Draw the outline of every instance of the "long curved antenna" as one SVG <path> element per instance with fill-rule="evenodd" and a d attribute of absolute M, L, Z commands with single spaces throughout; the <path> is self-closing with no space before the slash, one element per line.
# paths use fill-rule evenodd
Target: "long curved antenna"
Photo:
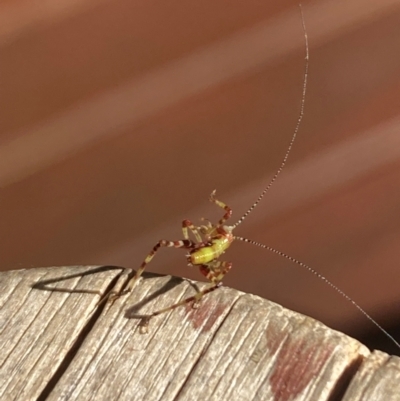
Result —
<path fill-rule="evenodd" d="M 305 58 L 305 67 L 303 85 L 301 103 L 300 111 L 295 128 L 291 141 L 287 149 L 286 153 L 280 166 L 265 189 L 264 189 L 255 202 L 244 214 L 233 226 L 234 228 L 241 224 L 245 219 L 253 210 L 256 207 L 273 184 L 283 169 L 286 163 L 294 142 L 298 133 L 301 122 L 303 118 L 308 75 L 309 59 L 309 51 L 308 38 L 305 23 L 303 12 L 302 8 L 300 3 L 300 9 L 305 42 L 305 49 L 306 53 Z"/>
<path fill-rule="evenodd" d="M 400 343 L 391 335 L 378 323 L 360 306 L 351 298 L 339 288 L 330 281 L 324 276 L 309 266 L 286 254 L 269 246 L 265 245 L 249 239 L 241 237 L 235 236 L 234 239 L 249 243 L 259 247 L 264 248 L 280 256 L 285 258 L 298 265 L 305 268 L 327 284 L 353 305 L 356 308 L 373 324 L 388 338 L 400 349 Z"/>

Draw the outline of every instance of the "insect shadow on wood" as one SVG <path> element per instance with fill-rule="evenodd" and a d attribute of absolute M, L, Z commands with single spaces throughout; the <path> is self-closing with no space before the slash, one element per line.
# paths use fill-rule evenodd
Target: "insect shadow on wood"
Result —
<path fill-rule="evenodd" d="M 152 314 L 143 314 L 137 313 L 142 307 L 166 293 L 182 283 L 182 282 L 186 282 L 197 292 L 201 291 L 196 283 L 186 278 L 171 276 L 167 282 L 160 288 L 151 294 L 150 294 L 141 301 L 125 310 L 125 317 L 135 319 L 141 319 L 144 326 L 148 320 L 152 317 Z M 159 277 L 159 275 L 146 272 L 143 276 L 146 279 L 153 277 Z M 194 305 L 195 308 L 198 305 Z"/>
<path fill-rule="evenodd" d="M 84 277 L 87 276 L 112 270 L 121 270 L 120 274 L 115 277 L 110 283 L 108 287 L 105 291 L 107 293 L 113 288 L 114 288 L 118 280 L 126 273 L 126 269 L 121 267 L 105 265 L 81 272 L 50 279 L 40 280 L 32 284 L 31 288 L 39 290 L 66 293 L 72 293 L 95 294 L 101 296 L 105 295 L 100 291 L 85 289 L 71 289 L 58 287 L 53 285 L 54 284 L 80 277 Z M 125 311 L 125 317 L 130 318 L 142 319 L 146 321 L 150 316 L 143 314 L 138 314 L 137 312 L 148 303 L 171 290 L 185 281 L 197 292 L 200 290 L 197 284 L 191 280 L 184 278 L 171 276 L 167 282 L 159 289 Z M 157 273 L 146 272 L 143 276 L 144 280 L 160 276 Z M 127 279 L 123 285 L 124 288 L 126 284 L 130 279 L 130 276 L 136 273 L 134 270 L 129 269 L 129 273 Z M 98 305 L 103 303 L 101 299 Z"/>
<path fill-rule="evenodd" d="M 92 269 L 81 272 L 68 275 L 64 275 L 60 277 L 51 278 L 51 279 L 40 280 L 32 284 L 31 288 L 35 289 L 47 291 L 67 293 L 74 293 L 95 294 L 101 296 L 104 294 L 100 291 L 93 290 L 87 289 L 71 289 L 58 287 L 51 285 L 79 277 L 83 277 L 95 274 L 112 270 L 121 270 L 121 274 L 124 269 L 120 267 L 116 266 L 111 266 L 107 265 L 103 266 L 96 267 Z M 120 275 L 118 275 L 110 282 L 109 288 L 112 288 L 114 286 Z M 107 288 L 106 292 L 110 290 Z"/>

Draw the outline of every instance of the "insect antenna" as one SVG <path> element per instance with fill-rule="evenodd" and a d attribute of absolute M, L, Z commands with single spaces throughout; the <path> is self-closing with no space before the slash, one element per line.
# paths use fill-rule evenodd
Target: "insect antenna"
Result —
<path fill-rule="evenodd" d="M 298 132 L 303 118 L 308 76 L 309 60 L 309 51 L 308 38 L 305 23 L 303 12 L 301 5 L 299 5 L 300 9 L 305 43 L 305 64 L 303 84 L 301 101 L 300 110 L 296 125 L 289 145 L 286 151 L 286 153 L 279 168 L 275 173 L 271 180 L 262 192 L 257 199 L 247 211 L 243 215 L 232 227 L 234 228 L 241 224 L 245 219 L 255 208 L 269 190 L 285 166 Z"/>
<path fill-rule="evenodd" d="M 353 305 L 357 309 L 376 327 L 390 340 L 400 349 L 400 343 L 390 334 L 376 321 L 358 304 L 350 297 L 338 287 L 329 280 L 324 276 L 306 264 L 276 249 L 258 242 L 246 238 L 235 236 L 235 240 L 246 242 L 265 249 L 291 261 L 292 262 L 306 269 L 313 274 L 323 281 Z"/>

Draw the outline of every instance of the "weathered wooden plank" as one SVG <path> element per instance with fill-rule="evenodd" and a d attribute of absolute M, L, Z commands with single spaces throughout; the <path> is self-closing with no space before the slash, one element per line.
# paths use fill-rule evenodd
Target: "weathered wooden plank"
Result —
<path fill-rule="evenodd" d="M 378 351 L 373 351 L 363 362 L 354 379 L 348 389 L 343 401 L 377 401 L 400 400 L 400 358 L 395 356 L 390 356 L 385 353 Z"/>
<path fill-rule="evenodd" d="M 337 383 L 348 367 L 360 362 L 360 356 L 369 354 L 367 350 L 356 341 L 329 329 L 314 320 L 284 309 L 280 306 L 251 295 L 246 295 L 235 290 L 224 288 L 206 297 L 198 309 L 181 308 L 151 321 L 148 335 L 140 334 L 137 320 L 127 320 L 122 313 L 169 282 L 169 277 L 143 279 L 131 295 L 115 302 L 104 314 L 87 338 L 76 358 L 49 396 L 49 400 L 72 399 L 109 399 L 130 400 L 134 394 L 136 399 L 163 400 L 188 399 L 243 400 L 262 399 L 281 400 L 290 399 L 307 400 L 316 399 L 321 400 L 328 399 L 337 389 Z M 193 290 L 188 283 L 181 283 L 169 292 L 157 298 L 143 308 L 145 313 L 192 294 Z"/>
<path fill-rule="evenodd" d="M 87 290 L 102 293 L 120 270 L 110 270 L 87 276 L 78 276 L 94 268 L 92 267 L 66 267 L 60 268 L 34 269 L 2 272 L 0 276 L 0 342 L 1 346 L 0 361 L 0 400 L 36 400 L 62 365 L 68 362 L 68 356 L 95 312 L 99 296 L 82 292 Z M 64 277 L 64 281 L 49 284 L 49 287 L 57 288 L 61 291 L 42 290 L 31 287 L 40 280 L 51 280 Z M 77 276 L 69 278 L 73 274 Z M 71 292 L 61 292 L 63 290 Z"/>
<path fill-rule="evenodd" d="M 146 274 L 131 294 L 118 299 L 112 304 L 96 306 L 100 296 L 84 292 L 102 293 L 114 285 L 120 270 L 104 271 L 88 276 L 71 278 L 49 285 L 59 290 L 31 289 L 34 282 L 84 273 L 94 269 L 90 267 L 69 267 L 63 268 L 39 269 L 2 273 L 0 283 L 0 339 L 3 351 L 0 361 L 0 398 L 6 400 L 189 400 L 193 399 L 216 400 L 265 400 L 278 401 L 301 400 L 397 400 L 399 392 L 400 359 L 378 352 L 372 354 L 359 342 L 331 329 L 316 321 L 261 298 L 224 287 L 206 296 L 201 302 L 199 308 L 182 307 L 151 320 L 148 334 L 140 334 L 139 320 L 126 318 L 125 313 L 134 307 L 144 313 L 166 306 L 194 293 L 193 285 L 182 279 Z M 127 276 L 120 275 L 118 285 L 122 284 Z M 201 289 L 205 284 L 196 283 Z"/>

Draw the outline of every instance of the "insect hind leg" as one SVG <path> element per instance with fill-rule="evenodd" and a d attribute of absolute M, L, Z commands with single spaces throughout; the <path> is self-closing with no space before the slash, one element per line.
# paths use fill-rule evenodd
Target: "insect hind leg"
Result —
<path fill-rule="evenodd" d="M 201 273 L 211 282 L 211 286 L 205 288 L 194 295 L 174 304 L 146 315 L 128 313 L 127 317 L 141 319 L 140 330 L 142 334 L 147 332 L 150 319 L 161 314 L 171 311 L 181 306 L 191 303 L 193 303 L 193 307 L 197 308 L 199 303 L 203 296 L 217 289 L 223 285 L 222 280 L 225 275 L 232 267 L 232 263 L 230 262 L 215 260 L 208 264 L 204 264 L 199 266 Z"/>
<path fill-rule="evenodd" d="M 113 302 L 115 299 L 128 293 L 132 290 L 141 276 L 146 267 L 151 261 L 159 249 L 160 247 L 181 248 L 187 249 L 191 249 L 197 245 L 194 242 L 188 239 L 175 241 L 163 240 L 159 240 L 144 260 L 134 276 L 130 279 L 126 287 L 122 289 L 118 289 L 117 291 L 113 290 L 106 294 L 99 302 L 99 304 L 107 300 Z"/>
<path fill-rule="evenodd" d="M 138 280 L 141 276 L 146 267 L 151 261 L 160 247 L 180 248 L 189 249 L 193 248 L 196 244 L 194 242 L 188 239 L 173 241 L 166 240 L 162 240 L 158 241 L 151 251 L 146 257 L 137 271 L 134 277 L 130 281 L 127 286 L 127 287 L 124 291 L 124 293 L 130 292 L 133 288 Z"/>
<path fill-rule="evenodd" d="M 181 306 L 188 304 L 193 303 L 194 307 L 197 308 L 199 302 L 202 297 L 207 294 L 214 291 L 222 286 L 222 282 L 218 282 L 198 292 L 194 295 L 174 304 L 146 315 L 138 314 L 127 313 L 126 317 L 131 318 L 141 319 L 140 328 L 140 333 L 147 333 L 150 320 L 154 317 L 173 310 Z"/>

